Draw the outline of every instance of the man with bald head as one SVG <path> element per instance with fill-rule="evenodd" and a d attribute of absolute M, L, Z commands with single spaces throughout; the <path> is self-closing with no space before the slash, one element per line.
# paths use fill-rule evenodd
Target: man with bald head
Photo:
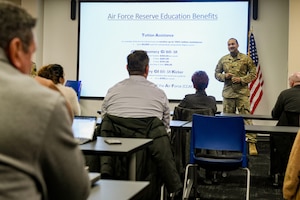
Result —
<path fill-rule="evenodd" d="M 274 119 L 278 119 L 279 121 L 278 123 L 283 125 L 287 125 L 286 123 L 290 123 L 288 125 L 294 125 L 299 126 L 299 117 L 293 120 L 289 119 L 287 121 L 286 116 L 284 116 L 284 112 L 295 113 L 299 113 L 300 115 L 300 72 L 297 72 L 290 75 L 289 80 L 289 84 L 290 88 L 282 91 L 279 95 L 275 104 L 272 110 L 272 116 Z"/>
<path fill-rule="evenodd" d="M 300 72 L 295 72 L 289 76 L 289 84 L 290 88 L 284 90 L 280 93 L 274 106 L 271 113 L 274 119 L 278 120 L 277 126 L 300 126 Z M 296 135 L 283 133 L 278 135 L 271 135 L 270 140 L 271 158 L 270 169 L 271 175 L 274 176 L 274 180 L 273 185 L 277 186 L 280 184 L 285 173 L 286 168 L 291 149 Z"/>

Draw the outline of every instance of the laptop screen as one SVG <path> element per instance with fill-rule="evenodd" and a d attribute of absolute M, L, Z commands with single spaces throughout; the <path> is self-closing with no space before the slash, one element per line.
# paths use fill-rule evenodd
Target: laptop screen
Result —
<path fill-rule="evenodd" d="M 83 138 L 92 139 L 94 134 L 95 126 L 96 128 L 97 117 L 95 116 L 75 116 L 73 122 L 72 126 L 73 132 L 75 138 Z"/>

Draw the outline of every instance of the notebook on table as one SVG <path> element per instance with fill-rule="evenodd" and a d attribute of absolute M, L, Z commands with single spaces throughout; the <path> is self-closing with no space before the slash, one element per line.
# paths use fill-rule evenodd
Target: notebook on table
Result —
<path fill-rule="evenodd" d="M 66 86 L 70 87 L 74 89 L 77 95 L 78 99 L 78 101 L 80 100 L 81 90 L 81 81 L 69 80 L 67 80 L 65 84 L 65 86 Z"/>
<path fill-rule="evenodd" d="M 97 118 L 96 116 L 75 116 L 73 120 L 72 128 L 73 130 L 74 137 L 79 144 L 83 144 L 93 140 L 96 126 Z"/>

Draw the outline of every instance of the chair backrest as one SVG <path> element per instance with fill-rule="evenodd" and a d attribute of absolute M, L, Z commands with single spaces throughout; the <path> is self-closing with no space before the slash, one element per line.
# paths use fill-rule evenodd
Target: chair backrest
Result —
<path fill-rule="evenodd" d="M 178 106 L 177 105 L 174 109 L 173 118 L 173 120 L 177 120 L 192 121 L 192 115 L 195 114 L 208 115 L 213 116 L 214 114 L 213 110 L 210 108 L 199 108 L 195 109 L 185 108 Z"/>
<path fill-rule="evenodd" d="M 195 149 L 201 149 L 223 151 L 234 151 L 241 152 L 244 157 L 247 158 L 246 138 L 243 118 L 239 116 L 206 116 L 197 114 L 193 114 L 192 124 L 192 128 L 190 152 L 191 153 L 190 160 L 191 163 L 194 163 L 194 157 Z"/>
<path fill-rule="evenodd" d="M 77 95 L 78 99 L 78 101 L 80 100 L 81 90 L 81 81 L 69 80 L 67 80 L 65 84 L 65 86 L 72 87 L 75 91 Z"/>

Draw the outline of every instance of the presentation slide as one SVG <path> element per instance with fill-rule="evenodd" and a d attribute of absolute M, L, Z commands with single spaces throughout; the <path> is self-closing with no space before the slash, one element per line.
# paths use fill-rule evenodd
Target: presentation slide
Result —
<path fill-rule="evenodd" d="M 82 81 L 81 97 L 105 97 L 108 89 L 118 82 L 129 77 L 126 67 L 128 54 L 135 50 L 146 50 L 150 59 L 148 80 L 153 82 L 160 88 L 164 90 L 169 100 L 181 100 L 187 94 L 196 93 L 191 81 L 191 77 L 195 71 L 201 70 L 206 71 L 209 77 L 209 84 L 206 90 L 207 94 L 215 96 L 218 101 L 222 101 L 222 95 L 223 83 L 216 80 L 214 76 L 214 71 L 219 59 L 228 53 L 227 42 L 229 38 L 237 38 L 240 52 L 247 53 L 249 10 L 249 1 L 220 1 L 218 2 L 80 2 L 78 66 L 78 80 Z"/>

